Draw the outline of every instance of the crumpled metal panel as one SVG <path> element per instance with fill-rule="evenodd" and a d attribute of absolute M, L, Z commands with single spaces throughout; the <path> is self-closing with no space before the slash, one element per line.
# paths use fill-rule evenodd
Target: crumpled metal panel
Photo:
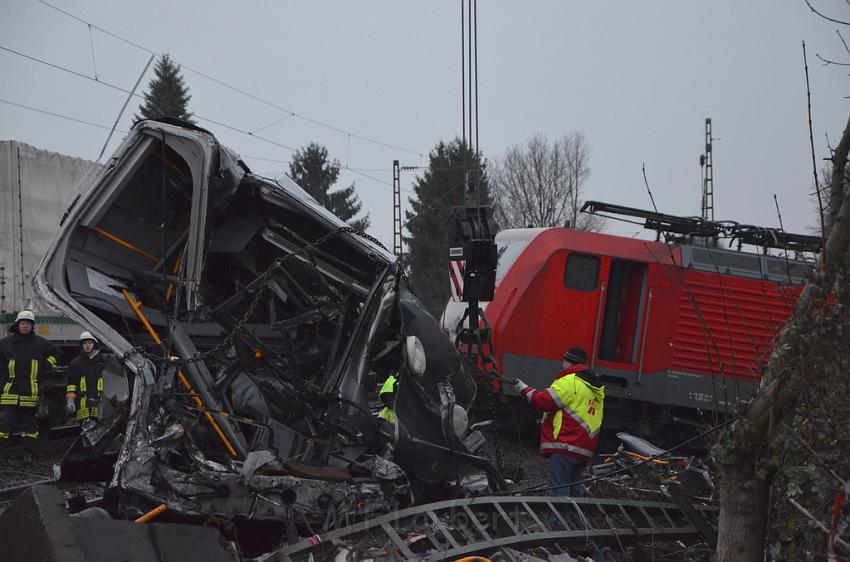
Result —
<path fill-rule="evenodd" d="M 375 239 L 349 228 L 287 178 L 275 182 L 253 175 L 234 153 L 219 145 L 210 132 L 172 122 L 139 122 L 108 165 L 82 193 L 56 235 L 36 278 L 36 287 L 45 299 L 100 337 L 131 381 L 133 393 L 126 404 L 118 391 L 100 428 L 89 428 L 74 454 L 76 464 L 119 447 L 108 495 L 114 512 L 132 518 L 155 504 L 166 503 L 171 514 L 285 521 L 289 540 L 298 527 L 324 529 L 402 507 L 414 500 L 411 483 L 456 479 L 466 464 L 488 472 L 492 488 L 502 481 L 490 462 L 467 447 L 482 440 L 468 429 L 466 413 L 475 396 L 475 385 L 460 355 L 404 285 L 399 264 Z M 395 430 L 382 431 L 369 405 L 376 383 L 392 373 L 398 377 Z M 123 442 L 117 443 L 115 428 L 125 428 Z"/>

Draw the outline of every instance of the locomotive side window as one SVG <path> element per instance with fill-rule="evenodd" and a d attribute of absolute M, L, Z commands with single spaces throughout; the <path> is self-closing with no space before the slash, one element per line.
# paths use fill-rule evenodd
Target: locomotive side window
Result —
<path fill-rule="evenodd" d="M 600 261 L 598 257 L 573 253 L 568 256 L 564 277 L 564 284 L 567 288 L 582 291 L 593 291 L 597 288 L 600 264 Z"/>

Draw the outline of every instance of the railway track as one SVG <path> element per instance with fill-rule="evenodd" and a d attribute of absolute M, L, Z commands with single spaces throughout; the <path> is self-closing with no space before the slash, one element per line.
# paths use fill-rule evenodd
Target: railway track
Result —
<path fill-rule="evenodd" d="M 51 428 L 46 438 L 40 440 L 30 446 L 22 446 L 14 440 L 12 445 L 0 451 L 0 512 L 4 509 L 18 494 L 30 486 L 54 481 L 53 465 L 60 462 L 64 454 L 79 434 L 79 425 L 64 425 Z"/>

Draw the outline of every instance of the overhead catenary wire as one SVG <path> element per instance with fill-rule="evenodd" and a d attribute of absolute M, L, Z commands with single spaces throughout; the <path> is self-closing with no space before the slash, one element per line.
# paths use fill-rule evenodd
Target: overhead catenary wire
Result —
<path fill-rule="evenodd" d="M 0 97 L 0 102 L 31 111 L 74 122 L 107 130 L 111 129 L 110 125 L 101 124 L 72 117 L 62 114 L 15 102 Z M 128 131 L 120 129 L 116 129 L 117 132 L 127 133 Z"/>
<path fill-rule="evenodd" d="M 104 86 L 140 99 L 144 99 L 143 95 L 134 92 L 116 84 L 103 80 L 98 80 L 91 76 L 31 55 L 0 45 L 0 50 L 8 52 L 26 59 Z M 290 115 L 262 127 L 252 130 L 237 127 L 195 112 L 194 117 L 224 128 L 259 140 L 294 153 L 297 149 L 257 134 L 255 134 L 293 116 Z M 86 121 L 21 104 L 0 98 L 5 103 L 81 123 L 110 130 L 109 126 Z M 392 187 L 392 183 L 360 172 L 371 171 L 383 171 L 390 172 L 390 169 L 377 169 L 355 168 L 346 165 L 343 169 L 358 174 L 371 180 Z M 429 169 L 433 171 L 439 171 L 470 168 L 467 165 L 432 168 L 425 166 L 407 166 L 406 169 L 413 170 Z M 250 156 L 242 156 L 246 158 L 252 158 L 271 162 L 286 163 L 285 161 L 269 158 Z M 402 187 L 402 191 L 413 194 L 411 190 Z M 115 129 L 126 134 L 127 130 Z"/>
<path fill-rule="evenodd" d="M 60 65 L 8 48 L 4 46 L 0 46 L 1 50 L 23 57 L 27 59 L 73 75 L 130 95 L 135 98 L 144 99 L 144 96 L 112 83 L 102 80 L 96 80 L 91 76 L 81 73 Z M 296 152 L 296 149 L 261 136 L 254 134 L 250 131 L 221 122 L 197 113 L 193 115 L 202 120 L 239 133 L 244 134 L 292 152 Z M 23 105 L 12 102 L 7 102 L 14 105 Z M 108 130 L 110 127 L 104 125 Z"/>
<path fill-rule="evenodd" d="M 320 127 L 340 133 L 365 142 L 413 154 L 422 157 L 423 152 L 355 133 L 319 120 L 293 111 L 278 104 L 255 95 L 240 88 L 210 75 L 179 61 L 174 61 L 179 63 L 182 68 L 217 84 L 247 97 L 253 100 L 284 112 L 290 114 L 290 117 L 295 117 Z M 44 0 L 35 0 L 40 3 L 73 19 L 147 53 L 159 56 L 161 54 L 151 49 L 95 24 L 83 19 Z"/>
<path fill-rule="evenodd" d="M 91 76 L 31 55 L 0 45 L 1 50 L 70 74 L 130 95 L 142 99 L 142 95 L 104 80 L 96 80 Z M 294 153 L 298 150 L 255 133 L 266 128 L 273 124 L 252 131 L 225 123 L 195 112 L 194 117 L 221 127 L 259 140 Z M 0 99 L 3 102 L 26 109 L 85 124 L 109 130 L 109 126 L 90 122 L 13 102 L 9 100 Z M 365 173 L 360 169 L 347 166 L 343 169 L 378 183 L 392 187 L 391 183 Z M 461 168 L 466 169 L 471 167 L 467 164 L 459 166 L 450 166 L 432 169 L 431 171 L 451 170 Z M 428 206 L 425 210 L 433 210 L 443 197 Z M 261 160 L 285 163 L 282 161 L 268 158 L 252 157 Z M 425 166 L 408 166 L 412 170 L 429 169 Z M 412 190 L 402 188 L 407 194 L 416 195 Z M 126 130 L 116 129 L 125 134 Z M 410 220 L 403 224 L 405 228 Z M 294 113 L 286 118 L 293 117 Z"/>
<path fill-rule="evenodd" d="M 0 45 L 0 49 L 32 61 L 73 75 L 127 94 L 130 96 L 128 100 L 133 97 L 144 99 L 142 95 L 130 90 L 103 80 L 96 80 L 90 76 L 28 54 Z M 293 153 L 297 152 L 296 148 L 283 144 L 255 133 L 263 128 L 253 131 L 227 124 L 195 112 L 194 117 L 221 127 L 259 140 Z M 71 120 L 110 130 L 108 126 L 85 121 L 16 103 L 9 100 L 1 99 L 0 100 L 9 104 Z M 357 169 L 346 167 L 342 168 L 377 182 L 392 187 L 391 183 L 361 172 Z M 267 161 L 286 162 L 266 158 Z M 414 193 L 406 188 L 402 190 L 408 193 Z M 126 133 L 127 131 L 119 129 L 114 129 Z"/>
<path fill-rule="evenodd" d="M 0 102 L 31 111 L 48 115 L 54 117 L 107 130 L 111 130 L 111 126 L 92 122 L 26 105 L 0 98 Z M 364 173 L 359 169 L 345 167 L 344 169 L 358 175 L 362 176 L 378 183 L 391 186 L 389 182 Z M 283 160 L 249 155 L 239 155 L 244 159 L 252 159 L 284 164 L 288 162 Z M 196 114 L 196 117 L 209 121 L 218 125 L 238 132 L 247 134 L 248 132 L 225 124 L 201 117 Z M 296 153 L 296 150 L 271 140 L 253 135 L 257 138 Z M 415 192 L 402 187 L 402 191 L 412 194 Z M 115 130 L 122 133 L 128 133 L 127 130 L 116 128 Z"/>

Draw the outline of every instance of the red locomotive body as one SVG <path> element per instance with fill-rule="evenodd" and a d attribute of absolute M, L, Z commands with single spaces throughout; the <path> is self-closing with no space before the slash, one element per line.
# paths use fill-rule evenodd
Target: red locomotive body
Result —
<path fill-rule="evenodd" d="M 764 254 L 741 252 L 687 242 L 666 243 L 563 228 L 503 230 L 496 236 L 499 255 L 494 299 L 483 307 L 492 332 L 496 360 L 503 376 L 522 379 L 539 389 L 548 386 L 559 369 L 564 349 L 579 345 L 588 351 L 592 368 L 607 381 L 606 418 L 609 411 L 634 412 L 634 405 L 654 418 L 682 409 L 731 413 L 739 402 L 750 399 L 778 330 L 788 319 L 810 268 L 810 263 Z M 455 330 L 467 303 L 449 302 L 442 323 L 450 331 Z"/>

